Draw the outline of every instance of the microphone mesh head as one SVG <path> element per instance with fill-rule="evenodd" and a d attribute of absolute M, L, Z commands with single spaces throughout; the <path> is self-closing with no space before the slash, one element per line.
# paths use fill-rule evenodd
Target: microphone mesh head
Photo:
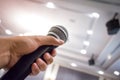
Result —
<path fill-rule="evenodd" d="M 55 26 L 54 26 L 49 30 L 48 35 L 53 36 L 64 41 L 65 43 L 67 41 L 68 37 L 68 33 L 66 29 L 62 26 L 58 25 L 57 25 Z"/>

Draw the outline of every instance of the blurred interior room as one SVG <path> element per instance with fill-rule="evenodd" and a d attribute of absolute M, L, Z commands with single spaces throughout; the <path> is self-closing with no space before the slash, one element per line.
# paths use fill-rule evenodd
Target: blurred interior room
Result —
<path fill-rule="evenodd" d="M 17 36 L 36 35 L 46 35 L 51 27 L 55 25 L 61 25 L 65 27 L 68 31 L 69 35 L 68 41 L 63 45 L 57 48 L 57 54 L 55 58 L 54 57 L 54 62 L 50 65 L 48 67 L 45 71 L 41 72 L 36 76 L 29 76 L 24 80 L 120 80 L 120 26 L 120 0 L 0 0 L 0 36 L 3 37 Z M 1 76 L 5 73 L 4 69 L 0 69 L 0 76 Z"/>

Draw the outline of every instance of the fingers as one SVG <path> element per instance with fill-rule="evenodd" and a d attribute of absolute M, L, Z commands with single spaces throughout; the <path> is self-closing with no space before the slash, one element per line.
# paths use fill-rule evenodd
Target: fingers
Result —
<path fill-rule="evenodd" d="M 55 49 L 53 49 L 51 53 L 50 53 L 52 57 L 55 57 L 57 53 Z"/>
<path fill-rule="evenodd" d="M 44 61 L 39 58 L 36 60 L 36 63 L 33 63 L 32 66 L 32 73 L 30 74 L 35 75 L 36 75 L 41 71 L 42 71 L 46 70 L 47 66 L 47 65 Z"/>
<path fill-rule="evenodd" d="M 42 71 L 46 70 L 47 65 L 44 61 L 39 58 L 36 60 L 36 62 L 40 70 Z"/>
<path fill-rule="evenodd" d="M 40 71 L 40 70 L 37 64 L 35 63 L 33 63 L 32 66 L 32 71 L 31 75 L 37 75 Z"/>
<path fill-rule="evenodd" d="M 47 63 L 47 64 L 51 64 L 53 62 L 53 58 L 49 53 L 45 53 L 47 54 L 44 54 L 43 58 L 44 56 L 44 58 Z"/>
<path fill-rule="evenodd" d="M 50 53 L 45 53 L 43 57 L 44 57 L 44 59 L 45 61 L 42 60 L 42 59 L 38 58 L 35 63 L 32 64 L 32 73 L 31 73 L 32 75 L 37 75 L 40 71 L 43 71 L 46 70 L 47 66 L 48 65 L 51 64 L 53 62 L 53 57 L 56 55 L 56 50 L 53 50 L 50 56 Z M 46 61 L 46 62 L 45 61 Z"/>
<path fill-rule="evenodd" d="M 37 36 L 39 37 L 35 37 L 37 42 L 41 45 L 51 45 L 58 46 L 63 44 L 65 42 L 62 40 L 54 38 L 56 37 L 48 36 Z"/>

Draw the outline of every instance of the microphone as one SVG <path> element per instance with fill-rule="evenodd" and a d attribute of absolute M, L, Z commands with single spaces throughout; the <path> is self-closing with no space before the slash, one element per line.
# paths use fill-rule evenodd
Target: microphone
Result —
<path fill-rule="evenodd" d="M 45 46 L 41 46 L 36 50 L 30 54 L 26 55 L 25 55 L 22 57 L 20 59 L 6 74 L 4 74 L 0 80 L 24 80 L 31 72 L 31 67 L 32 63 L 34 63 L 37 58 L 40 58 L 45 61 L 43 58 L 43 56 L 45 52 L 49 52 L 50 53 L 53 49 L 59 47 L 57 46 L 52 46 L 54 45 L 49 46 L 47 45 L 43 45 Z M 54 26 L 49 30 L 47 37 L 48 36 L 52 36 L 58 39 L 60 39 L 64 41 L 65 42 L 67 41 L 68 37 L 68 33 L 66 29 L 62 26 L 58 25 Z"/>

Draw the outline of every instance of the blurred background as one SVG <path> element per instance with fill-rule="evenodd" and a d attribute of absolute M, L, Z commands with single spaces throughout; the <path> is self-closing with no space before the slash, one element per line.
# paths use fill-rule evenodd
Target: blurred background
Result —
<path fill-rule="evenodd" d="M 58 48 L 57 49 L 57 55 L 54 60 L 53 64 L 49 65 L 46 71 L 42 72 L 36 76 L 29 76 L 24 80 L 120 80 L 120 32 L 119 30 L 120 26 L 119 21 L 120 17 L 119 12 L 120 14 L 120 0 L 0 0 L 0 35 L 1 37 L 8 36 L 15 36 L 36 35 L 46 35 L 48 31 L 52 26 L 57 25 L 61 25 L 65 27 L 68 31 L 69 35 L 69 38 L 67 42 L 63 45 Z M 0 73 L 1 77 L 4 71 L 2 68 Z"/>

